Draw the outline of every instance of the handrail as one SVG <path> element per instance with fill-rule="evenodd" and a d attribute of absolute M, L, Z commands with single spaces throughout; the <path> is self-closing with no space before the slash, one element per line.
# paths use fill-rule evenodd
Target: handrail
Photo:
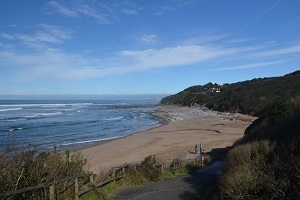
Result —
<path fill-rule="evenodd" d="M 94 174 L 92 173 L 86 173 L 82 174 L 76 175 L 70 177 L 62 178 L 64 179 L 54 180 L 54 181 L 42 184 L 37 184 L 39 185 L 24 188 L 17 190 L 4 193 L 0 194 L 0 197 L 5 197 L 17 194 L 22 193 L 29 191 L 34 190 L 45 187 L 51 186 L 51 185 L 67 181 L 72 180 L 76 178 L 80 178 L 90 176 Z"/>
<path fill-rule="evenodd" d="M 69 177 L 42 184 L 37 184 L 39 185 L 23 188 L 21 189 L 0 194 L 0 197 L 6 197 L 22 193 L 29 191 L 34 190 L 45 187 L 53 187 L 53 185 L 67 181 L 75 179 L 78 181 L 78 178 L 86 177 L 91 176 L 94 174 L 92 173 L 84 173 L 82 174 L 76 175 Z M 96 186 L 97 187 L 101 187 L 113 181 L 115 181 L 123 178 L 125 176 L 116 176 L 115 172 L 118 170 L 122 169 L 124 174 L 126 168 L 127 169 L 132 166 L 139 167 L 143 165 L 135 164 L 124 164 L 126 165 L 112 167 Z M 172 170 L 173 169 L 177 169 L 176 164 L 180 163 L 179 164 L 179 167 L 181 167 L 181 162 L 194 160 L 193 161 L 197 160 L 197 158 L 192 158 L 194 159 L 189 158 L 191 159 L 186 159 L 158 164 L 154 165 L 157 167 L 162 169 L 161 170 L 162 174 L 164 171 L 164 166 L 173 164 Z M 79 191 L 78 190 L 78 185 L 77 183 L 77 187 L 75 183 L 75 188 L 76 188 L 78 192 L 75 195 L 75 199 L 76 199 L 80 196 L 92 190 L 92 188 L 88 188 L 81 191 Z M 113 176 L 113 178 L 106 180 L 109 176 Z"/>

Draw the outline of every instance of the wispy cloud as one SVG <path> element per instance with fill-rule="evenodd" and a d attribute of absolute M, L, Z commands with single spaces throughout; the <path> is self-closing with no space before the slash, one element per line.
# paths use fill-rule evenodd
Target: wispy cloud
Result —
<path fill-rule="evenodd" d="M 255 54 L 254 56 L 259 57 L 267 57 L 278 56 L 294 54 L 300 54 L 300 45 L 296 45 L 292 46 L 283 48 L 270 50 L 268 51 L 264 51 L 256 53 Z"/>
<path fill-rule="evenodd" d="M 120 1 L 122 2 L 116 1 L 110 2 L 110 3 L 102 1 L 93 1 L 83 0 L 79 1 L 75 0 L 73 1 L 69 1 L 68 3 L 64 2 L 56 1 L 51 1 L 46 4 L 46 13 L 57 13 L 69 17 L 81 18 L 86 17 L 93 19 L 99 24 L 109 24 L 120 21 L 120 15 L 122 14 L 133 15 L 137 15 L 142 8 L 137 6 L 133 3 L 128 1 Z"/>
<path fill-rule="evenodd" d="M 237 70 L 274 65 L 284 61 L 285 57 L 281 58 L 273 58 L 273 56 L 283 55 L 287 57 L 296 53 L 300 53 L 300 44 L 296 44 L 288 47 L 275 49 L 274 46 L 250 46 L 246 44 L 227 43 L 223 40 L 230 38 L 227 34 L 211 35 L 206 37 L 194 38 L 187 40 L 180 45 L 168 46 L 157 48 L 137 50 L 126 49 L 119 52 L 114 52 L 114 56 L 110 56 L 110 58 L 102 58 L 98 56 L 93 57 L 82 53 L 74 54 L 66 52 L 60 48 L 65 41 L 74 38 L 74 33 L 69 29 L 62 27 L 45 24 L 40 24 L 37 31 L 30 34 L 23 34 L 17 33 L 9 35 L 1 34 L 10 41 L 20 42 L 19 46 L 23 45 L 32 49 L 35 51 L 19 51 L 18 48 L 6 48 L 0 49 L 0 61 L 7 63 L 11 66 L 15 66 L 16 70 L 13 70 L 21 77 L 25 77 L 28 79 L 41 79 L 45 78 L 54 79 L 84 79 L 95 78 L 114 75 L 162 68 L 183 67 L 196 64 L 203 69 L 205 65 L 200 65 L 211 61 L 220 60 L 225 62 L 235 60 L 241 61 L 242 58 L 244 63 L 248 62 L 252 64 L 240 65 L 236 66 L 216 69 L 212 71 Z M 157 35 L 153 34 L 145 34 L 134 38 L 144 43 L 153 44 L 157 39 Z M 96 11 L 89 7 L 82 7 L 81 13 L 92 13 L 96 14 Z M 202 43 L 201 39 L 211 42 Z M 222 40 L 222 42 L 215 42 Z"/>
<path fill-rule="evenodd" d="M 107 19 L 109 18 L 103 14 L 98 13 L 96 9 L 89 7 L 91 6 L 85 5 L 83 5 L 78 8 L 78 12 L 86 16 L 94 18 L 98 23 L 103 24 L 108 24 L 111 22 Z"/>
<path fill-rule="evenodd" d="M 152 44 L 156 42 L 157 38 L 157 35 L 153 34 L 143 34 L 145 35 L 137 36 L 135 39 L 135 40 L 140 42 L 148 44 Z"/>
<path fill-rule="evenodd" d="M 123 11 L 122 12 L 129 15 L 137 15 L 138 13 L 138 11 L 134 9 L 130 9 L 126 8 L 121 10 Z"/>
<path fill-rule="evenodd" d="M 18 33 L 14 34 L 15 38 L 22 42 L 24 44 L 30 47 L 35 48 L 44 48 L 52 44 L 61 44 L 66 40 L 71 39 L 73 36 L 73 32 L 67 28 L 45 24 L 41 24 L 39 25 L 40 31 L 39 29 L 36 33 L 30 34 L 22 34 Z"/>
<path fill-rule="evenodd" d="M 68 6 L 63 5 L 60 3 L 56 1 L 50 1 L 46 3 L 46 5 L 52 8 L 53 8 L 53 12 L 56 12 L 60 14 L 64 15 L 68 17 L 78 17 L 79 15 L 77 11 L 71 8 L 66 7 Z"/>
<path fill-rule="evenodd" d="M 240 39 L 234 39 L 226 41 L 226 43 L 232 43 L 230 44 L 241 43 L 248 42 L 252 40 L 253 39 L 247 38 L 242 38 Z"/>
<path fill-rule="evenodd" d="M 243 32 L 247 30 L 248 28 L 252 26 L 258 21 L 265 15 L 269 12 L 280 3 L 281 0 L 276 0 L 278 1 L 272 1 L 272 4 L 265 10 L 259 15 L 255 18 L 248 24 L 244 27 L 238 32 L 234 35 L 235 37 L 239 35 Z"/>
<path fill-rule="evenodd" d="M 121 1 L 115 4 L 115 9 L 118 10 L 119 10 L 125 14 L 130 15 L 138 15 L 140 11 L 144 9 L 144 7 L 142 6 L 140 6 L 135 3 L 131 1 Z"/>
<path fill-rule="evenodd" d="M 193 38 L 189 38 L 189 39 L 183 42 L 186 44 L 190 44 L 188 45 L 195 44 L 208 44 L 222 40 L 227 38 L 231 35 L 229 34 L 213 34 L 209 33 L 211 34 L 206 34 L 202 36 L 198 36 Z"/>
<path fill-rule="evenodd" d="M 237 66 L 231 67 L 222 68 L 210 70 L 211 71 L 221 71 L 234 70 L 238 70 L 252 68 L 264 67 L 270 65 L 278 64 L 279 63 L 284 61 L 282 60 L 278 60 L 280 61 L 263 62 L 255 63 L 244 65 Z"/>
<path fill-rule="evenodd" d="M 67 5 L 63 4 L 58 1 L 51 1 L 47 3 L 46 4 L 46 13 L 58 13 L 67 17 L 77 17 L 75 18 L 84 17 L 89 17 L 95 20 L 97 23 L 102 24 L 108 24 L 113 22 L 114 21 L 118 21 L 118 17 L 116 17 L 113 10 L 110 6 L 103 3 L 98 2 L 86 1 L 70 1 Z"/>
<path fill-rule="evenodd" d="M 155 2 L 142 3 L 130 1 L 122 1 L 114 0 L 107 2 L 103 1 L 91 0 L 79 0 L 69 1 L 53 0 L 46 3 L 45 9 L 45 13 L 50 14 L 57 13 L 62 15 L 68 17 L 76 18 L 89 17 L 95 20 L 99 24 L 109 24 L 122 21 L 121 15 L 137 15 L 143 10 L 148 9 L 156 15 L 160 15 L 167 11 L 175 11 L 194 3 L 198 0 L 172 0 L 164 1 L 162 6 L 158 6 Z"/>
<path fill-rule="evenodd" d="M 160 10 L 163 11 L 175 11 L 180 9 L 184 7 L 192 4 L 198 1 L 196 0 L 173 0 L 169 1 L 166 1 L 164 6 L 163 6 L 159 8 L 155 8 Z"/>
<path fill-rule="evenodd" d="M 110 60 L 101 60 L 84 58 L 83 55 L 71 55 L 59 50 L 52 48 L 48 48 L 39 52 L 29 53 L 19 53 L 16 51 L 0 51 L 0 59 L 18 66 L 22 66 L 17 70 L 24 77 L 31 79 L 49 77 L 60 79 L 84 79 L 107 76 L 117 74 L 128 73 L 156 68 L 161 68 L 187 65 L 192 64 L 199 63 L 224 56 L 235 52 L 235 50 L 215 47 L 203 46 L 194 46 L 181 46 L 158 49 L 151 49 L 140 51 L 134 51 L 128 50 L 120 52 L 119 56 L 115 57 Z"/>
<path fill-rule="evenodd" d="M 2 38 L 10 40 L 14 38 L 14 36 L 12 35 L 10 35 L 6 33 L 0 33 L 0 37 L 2 37 Z"/>
<path fill-rule="evenodd" d="M 145 68 L 154 67 L 152 68 L 163 67 L 177 66 L 184 65 L 193 64 L 215 58 L 235 53 L 235 49 L 227 49 L 218 47 L 208 46 L 191 45 L 187 46 L 181 46 L 173 47 L 158 49 L 152 49 L 141 51 L 131 51 L 129 50 L 120 52 L 122 56 L 126 56 L 127 58 L 131 58 L 132 64 L 138 67 Z"/>

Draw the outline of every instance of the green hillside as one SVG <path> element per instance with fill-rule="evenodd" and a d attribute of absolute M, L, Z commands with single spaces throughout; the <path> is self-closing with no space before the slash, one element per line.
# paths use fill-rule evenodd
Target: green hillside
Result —
<path fill-rule="evenodd" d="M 174 95 L 168 96 L 164 98 L 161 100 L 161 104 L 170 104 L 191 105 L 198 104 L 200 105 L 205 104 L 214 98 L 217 95 L 214 93 L 209 93 L 206 91 L 210 88 L 219 86 L 215 83 L 216 84 L 211 83 L 207 83 L 209 84 L 203 85 L 193 86 L 186 89 Z"/>
<path fill-rule="evenodd" d="M 161 104 L 177 104 L 190 106 L 195 104 L 202 105 L 206 104 L 209 108 L 220 111 L 240 112 L 241 113 L 259 116 L 266 106 L 280 99 L 292 99 L 299 98 L 300 94 L 300 70 L 294 72 L 281 77 L 261 78 L 230 84 L 226 84 L 221 87 L 221 93 L 211 92 L 207 89 L 217 85 L 209 83 L 203 86 L 195 86 L 188 88 L 177 94 L 166 97 L 161 100 Z"/>

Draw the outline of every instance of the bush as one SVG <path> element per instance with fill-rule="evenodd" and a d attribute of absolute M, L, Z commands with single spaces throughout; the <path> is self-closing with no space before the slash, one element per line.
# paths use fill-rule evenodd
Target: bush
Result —
<path fill-rule="evenodd" d="M 245 137 L 241 140 L 242 143 L 254 141 L 259 140 L 269 139 L 274 141 L 281 140 L 281 141 L 296 137 L 300 135 L 300 111 L 296 101 L 294 102 L 283 100 L 277 101 L 273 104 L 267 107 L 263 113 L 262 116 L 255 120 L 245 131 Z"/>
<path fill-rule="evenodd" d="M 269 119 L 270 123 L 274 123 L 272 124 L 278 123 L 290 117 L 294 114 L 295 110 L 295 106 L 294 106 L 293 102 L 286 100 L 278 100 L 268 108 L 267 109 L 266 114 Z"/>
<path fill-rule="evenodd" d="M 219 182 L 217 187 L 218 193 L 215 197 L 217 199 L 300 199 L 300 187 L 299 183 L 300 171 L 300 149 L 299 144 L 300 138 L 291 142 L 278 144 L 268 141 L 253 142 L 249 144 L 240 145 L 231 150 L 226 161 L 224 173 Z"/>
<path fill-rule="evenodd" d="M 265 162 L 270 156 L 274 149 L 274 144 L 268 141 L 262 141 L 258 142 L 254 142 L 250 144 L 242 145 L 236 147 L 230 151 L 224 167 L 224 174 L 221 178 L 219 184 L 219 195 L 220 199 L 266 199 L 263 197 L 267 194 L 274 194 L 277 184 L 275 180 L 273 175 L 273 171 L 269 169 Z"/>
<path fill-rule="evenodd" d="M 10 151 L 0 154 L 0 194 L 10 191 L 16 190 L 27 187 L 33 186 L 44 183 L 50 182 L 54 180 L 65 178 L 65 177 L 79 174 L 84 172 L 83 168 L 87 161 L 82 157 L 80 153 L 76 152 L 71 154 L 68 150 L 65 154 L 56 151 L 48 152 L 50 153 L 43 152 L 37 155 L 36 149 L 31 149 L 30 147 L 25 149 L 16 151 Z M 32 195 L 29 191 L 28 194 L 22 194 L 20 196 L 16 195 L 15 198 L 24 198 L 28 195 L 30 196 Z"/>

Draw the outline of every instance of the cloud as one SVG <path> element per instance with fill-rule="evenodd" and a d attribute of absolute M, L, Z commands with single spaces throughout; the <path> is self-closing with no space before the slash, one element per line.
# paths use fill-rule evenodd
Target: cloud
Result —
<path fill-rule="evenodd" d="M 130 15 L 138 15 L 140 11 L 144 10 L 145 7 L 144 6 L 146 5 L 140 6 L 135 3 L 131 1 L 121 1 L 115 4 L 115 9 L 118 10 L 119 10 L 125 14 Z"/>
<path fill-rule="evenodd" d="M 14 38 L 14 36 L 12 35 L 10 35 L 6 33 L 0 33 L 0 37 L 2 37 L 2 38 L 10 40 Z"/>
<path fill-rule="evenodd" d="M 138 67 L 143 68 L 147 68 L 154 67 L 152 68 L 165 67 L 176 66 L 193 64 L 209 60 L 215 58 L 235 53 L 237 51 L 234 49 L 228 49 L 216 47 L 209 46 L 191 45 L 186 46 L 181 46 L 158 49 L 152 49 L 141 51 L 132 51 L 128 50 L 120 52 L 121 55 L 131 59 L 132 64 Z"/>
<path fill-rule="evenodd" d="M 298 53 L 300 53 L 300 45 L 294 45 L 294 46 L 278 49 L 266 51 L 256 53 L 255 55 L 254 53 L 254 56 L 259 57 L 268 57 L 277 56 L 288 55 Z"/>
<path fill-rule="evenodd" d="M 50 1 L 46 3 L 47 6 L 48 4 L 48 6 L 53 8 L 55 12 L 59 13 L 68 17 L 78 17 L 79 15 L 76 10 L 70 9 L 72 8 L 67 8 L 67 7 L 61 4 L 56 1 Z"/>
<path fill-rule="evenodd" d="M 46 24 L 40 24 L 39 26 L 40 30 L 33 34 L 22 34 L 18 33 L 14 34 L 15 38 L 19 40 L 24 44 L 32 48 L 44 48 L 51 44 L 58 45 L 56 44 L 61 44 L 66 40 L 73 38 L 73 32 L 69 29 L 57 26 L 54 26 Z"/>
<path fill-rule="evenodd" d="M 137 14 L 137 10 L 132 6 L 133 4 L 126 3 L 122 3 L 122 7 L 119 6 L 120 3 L 106 3 L 102 1 L 98 1 L 72 0 L 74 1 L 69 1 L 67 5 L 62 4 L 57 1 L 51 1 L 46 4 L 46 9 L 45 13 L 58 13 L 67 17 L 77 18 L 88 17 L 93 19 L 99 24 L 109 24 L 121 21 L 117 13 L 121 13 L 120 12 L 132 15 Z"/>
<path fill-rule="evenodd" d="M 164 1 L 165 5 L 161 7 L 155 9 L 157 9 L 163 11 L 175 11 L 180 9 L 184 7 L 192 4 L 197 2 L 197 0 L 171 0 L 169 1 Z"/>
<path fill-rule="evenodd" d="M 234 39 L 226 41 L 226 43 L 232 43 L 230 44 L 241 43 L 248 42 L 252 40 L 253 39 L 247 38 L 242 38 L 240 39 Z"/>
<path fill-rule="evenodd" d="M 72 1 L 68 2 L 68 5 L 62 5 L 64 4 L 57 2 L 59 1 L 51 1 L 47 3 L 46 4 L 47 9 L 46 13 L 58 13 L 63 15 L 67 17 L 77 18 L 84 17 L 88 17 L 92 18 L 99 24 L 109 24 L 113 22 L 119 21 L 119 19 L 116 15 L 114 9 L 108 4 L 103 3 L 95 1 Z"/>
<path fill-rule="evenodd" d="M 279 63 L 284 61 L 282 60 L 279 61 L 265 62 L 263 62 L 250 64 L 238 66 L 223 68 L 222 68 L 211 70 L 209 71 L 222 71 L 233 70 L 237 70 L 251 68 L 255 68 L 262 67 L 270 65 L 278 64 Z"/>
<path fill-rule="evenodd" d="M 188 39 L 189 40 L 184 41 L 185 44 L 207 44 L 222 40 L 229 37 L 231 35 L 229 34 L 213 34 L 209 33 L 207 36 L 207 34 L 203 36 L 200 36 Z"/>
<path fill-rule="evenodd" d="M 137 15 L 138 13 L 138 11 L 134 9 L 130 9 L 124 8 L 126 9 L 122 9 L 122 12 L 129 15 Z"/>
<path fill-rule="evenodd" d="M 156 42 L 157 35 L 151 34 L 145 34 L 143 35 L 138 37 L 137 36 L 135 40 L 148 44 L 152 44 Z"/>
<path fill-rule="evenodd" d="M 270 6 L 259 15 L 255 18 L 249 23 L 245 26 L 238 32 L 234 35 L 235 37 L 239 35 L 243 32 L 245 31 L 252 26 L 257 22 L 265 15 L 269 12 L 280 3 L 281 0 L 277 0 L 276 2 L 273 1 L 271 6 Z"/>
<path fill-rule="evenodd" d="M 91 6 L 85 5 L 83 5 L 78 8 L 78 12 L 86 16 L 94 18 L 98 23 L 103 24 L 108 24 L 111 22 L 108 19 L 108 17 L 102 14 L 99 14 L 96 9 L 89 7 Z"/>
<path fill-rule="evenodd" d="M 110 24 L 121 21 L 121 16 L 125 14 L 128 15 L 138 15 L 140 11 L 147 9 L 155 15 L 161 15 L 165 11 L 175 11 L 191 4 L 197 2 L 197 0 L 173 0 L 163 1 L 163 6 L 159 5 L 158 7 L 156 2 L 141 3 L 138 1 L 133 2 L 131 1 L 125 1 L 113 0 L 109 1 L 85 0 L 77 0 L 69 1 L 53 0 L 46 3 L 45 6 L 46 9 L 44 10 L 46 14 L 50 14 L 57 13 L 67 17 L 78 18 L 89 17 L 95 20 L 99 24 Z"/>
<path fill-rule="evenodd" d="M 195 46 L 180 46 L 157 49 L 151 49 L 140 51 L 134 51 L 128 50 L 119 52 L 119 56 L 109 59 L 105 59 L 104 60 L 83 58 L 84 55 L 68 54 L 58 49 L 50 48 L 35 52 L 20 52 L 9 50 L 11 51 L 0 51 L 0 59 L 17 67 L 16 71 L 23 77 L 30 79 L 42 79 L 47 77 L 57 79 L 86 79 L 98 77 L 108 76 L 116 74 L 129 73 L 151 69 L 179 66 L 183 66 L 191 64 L 200 63 L 212 59 L 235 53 L 235 50 L 231 49 L 227 49 L 209 46 Z"/>
<path fill-rule="evenodd" d="M 16 48 L 0 49 L 0 61 L 7 64 L 2 67 L 14 66 L 14 72 L 20 76 L 29 79 L 42 79 L 46 78 L 53 79 L 87 79 L 143 71 L 160 68 L 185 67 L 191 65 L 199 64 L 199 68 L 205 68 L 203 64 L 211 61 L 220 60 L 226 62 L 234 60 L 243 60 L 243 64 L 247 61 L 252 64 L 216 69 L 212 71 L 234 70 L 266 66 L 278 63 L 284 61 L 272 60 L 267 62 L 259 61 L 259 59 L 267 60 L 269 56 L 286 55 L 290 55 L 296 53 L 300 53 L 300 44 L 279 49 L 270 50 L 270 47 L 258 46 L 236 45 L 239 47 L 234 47 L 235 43 L 228 43 L 222 40 L 222 45 L 218 42 L 214 42 L 228 37 L 228 35 L 223 34 L 213 36 L 197 38 L 198 40 L 191 39 L 181 45 L 139 50 L 134 50 L 128 49 L 118 52 L 114 52 L 114 56 L 100 59 L 83 53 L 71 54 L 57 48 L 66 41 L 74 38 L 74 33 L 70 30 L 66 28 L 47 24 L 40 24 L 37 31 L 31 34 L 13 34 L 12 40 L 18 41 L 27 47 L 33 48 L 34 51 L 20 51 Z M 155 43 L 157 39 L 157 35 L 153 34 L 144 34 L 135 39 L 145 43 L 151 44 Z M 83 7 L 81 13 L 87 12 L 91 14 L 96 11 L 89 7 Z M 198 42 L 202 39 L 211 40 L 210 44 Z M 255 57 L 257 63 L 252 63 Z"/>

